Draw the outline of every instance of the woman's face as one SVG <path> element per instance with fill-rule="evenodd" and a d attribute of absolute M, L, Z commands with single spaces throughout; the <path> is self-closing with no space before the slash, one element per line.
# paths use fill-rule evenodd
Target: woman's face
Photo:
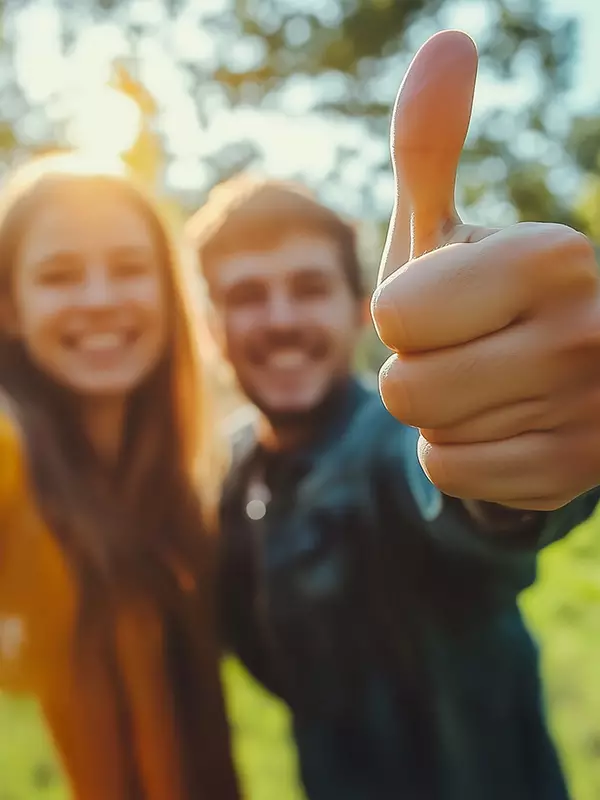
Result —
<path fill-rule="evenodd" d="M 23 238 L 15 266 L 13 289 L 16 334 L 20 336 L 33 362 L 53 379 L 77 394 L 88 396 L 125 396 L 137 387 L 159 361 L 166 345 L 167 310 L 162 269 L 150 229 L 145 219 L 129 201 L 108 190 L 78 192 L 77 187 L 67 201 L 62 196 L 53 203 L 46 203 L 34 213 Z"/>

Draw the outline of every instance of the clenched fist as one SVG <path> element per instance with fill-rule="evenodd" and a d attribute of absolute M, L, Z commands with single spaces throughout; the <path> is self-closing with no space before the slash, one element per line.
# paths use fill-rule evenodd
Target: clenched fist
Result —
<path fill-rule="evenodd" d="M 593 249 L 584 235 L 559 224 L 522 223 L 500 230 L 463 225 L 455 210 L 454 193 L 457 167 L 470 119 L 477 68 L 477 53 L 471 38 L 457 31 L 446 31 L 431 38 L 418 52 L 407 73 L 395 105 L 391 134 L 392 158 L 397 187 L 395 206 L 371 311 L 381 340 L 395 353 L 381 370 L 380 387 L 385 406 L 401 421 L 420 429 L 419 458 L 431 481 L 444 493 L 465 499 L 478 499 L 521 509 L 554 510 L 600 483 L 600 283 Z"/>

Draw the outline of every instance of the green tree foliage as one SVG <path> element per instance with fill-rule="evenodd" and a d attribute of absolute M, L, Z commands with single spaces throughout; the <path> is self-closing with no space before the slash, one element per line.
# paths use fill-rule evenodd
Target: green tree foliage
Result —
<path fill-rule="evenodd" d="M 194 99 L 199 129 L 208 129 L 216 112 L 233 108 L 291 109 L 300 103 L 302 110 L 335 121 L 346 120 L 364 129 L 364 139 L 351 146 L 340 143 L 335 164 L 321 179 L 326 189 L 344 181 L 352 168 L 352 191 L 338 196 L 353 199 L 351 211 L 382 218 L 386 211 L 375 189 L 390 176 L 386 142 L 389 114 L 398 82 L 411 54 L 427 35 L 451 21 L 457 0 L 226 0 L 196 3 L 191 0 L 166 0 L 149 3 L 132 0 L 52 0 L 60 15 L 62 43 L 67 53 L 87 25 L 111 25 L 127 35 L 131 56 L 139 57 L 146 41 L 162 42 L 167 55 L 178 68 L 181 84 Z M 600 126 L 597 118 L 574 121 L 572 132 L 564 115 L 564 99 L 571 85 L 571 68 L 576 42 L 576 20 L 551 21 L 541 0 L 484 0 L 487 19 L 478 38 L 483 74 L 495 82 L 523 81 L 532 87 L 526 102 L 513 106 L 476 111 L 475 121 L 464 158 L 459 203 L 473 214 L 503 222 L 518 219 L 551 219 L 570 223 L 591 232 L 594 225 L 577 195 L 595 161 L 593 130 Z M 216 146 L 204 159 L 202 177 L 190 202 L 196 203 L 214 183 L 261 159 L 261 143 L 240 132 L 233 140 Z M 169 35 L 179 23 L 199 32 L 210 47 L 179 48 Z M 10 21 L 16 10 L 35 6 L 39 0 L 5 0 L 5 56 L 12 46 Z M 365 140 L 381 143 L 379 156 L 360 172 L 361 157 Z M 2 104 L 16 120 L 19 116 L 18 103 Z M 566 170 L 574 177 L 566 191 L 561 177 Z M 2 71 L 7 87 L 10 83 L 9 60 Z M 157 126 L 160 130 L 160 109 L 166 98 L 158 96 Z M 9 130 L 19 140 L 18 126 Z"/>

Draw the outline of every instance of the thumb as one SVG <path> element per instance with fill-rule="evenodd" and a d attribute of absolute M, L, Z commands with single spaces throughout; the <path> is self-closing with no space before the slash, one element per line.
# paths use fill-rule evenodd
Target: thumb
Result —
<path fill-rule="evenodd" d="M 411 255 L 411 210 L 410 199 L 406 191 L 396 191 L 392 212 L 377 278 L 377 285 L 383 282 L 386 278 L 409 260 Z M 396 186 L 399 182 L 394 163 L 393 164 Z"/>
<path fill-rule="evenodd" d="M 449 30 L 434 35 L 418 51 L 407 72 L 396 99 L 391 130 L 392 163 L 396 180 L 395 214 L 406 215 L 406 208 L 412 209 L 412 222 L 410 258 L 414 258 L 443 244 L 460 220 L 455 208 L 455 186 L 457 169 L 470 121 L 478 62 L 477 50 L 471 38 L 462 32 Z M 399 247 L 388 241 L 386 248 L 392 252 Z M 405 237 L 406 224 L 396 226 Z"/>

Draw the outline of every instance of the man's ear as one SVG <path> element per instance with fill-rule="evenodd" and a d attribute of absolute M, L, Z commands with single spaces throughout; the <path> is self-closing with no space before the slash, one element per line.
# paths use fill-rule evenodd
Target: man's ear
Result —
<path fill-rule="evenodd" d="M 359 323 L 361 328 L 365 327 L 372 324 L 372 320 L 370 306 L 370 297 L 364 297 L 359 300 L 359 305 L 358 309 L 359 313 Z"/>

